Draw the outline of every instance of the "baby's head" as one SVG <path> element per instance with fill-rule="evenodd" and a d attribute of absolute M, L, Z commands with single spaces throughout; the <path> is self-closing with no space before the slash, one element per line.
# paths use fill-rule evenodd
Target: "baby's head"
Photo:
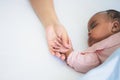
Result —
<path fill-rule="evenodd" d="M 120 32 L 120 12 L 119 12 L 115 10 L 105 10 L 107 11 L 102 11 L 97 13 L 94 15 L 93 16 L 89 21 L 88 25 L 88 29 L 89 33 L 88 34 L 89 38 L 88 41 L 88 45 L 91 46 L 95 43 L 100 41 L 118 32 Z"/>

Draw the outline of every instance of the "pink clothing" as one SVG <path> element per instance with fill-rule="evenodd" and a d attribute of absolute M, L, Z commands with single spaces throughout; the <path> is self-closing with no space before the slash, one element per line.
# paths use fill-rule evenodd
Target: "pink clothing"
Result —
<path fill-rule="evenodd" d="M 67 60 L 67 64 L 76 70 L 76 71 L 85 73 L 85 72 L 89 71 L 89 70 L 94 68 L 104 62 L 116 49 L 120 47 L 120 32 L 119 32 L 115 34 L 95 44 L 87 49 L 83 52 L 74 52 L 74 51 L 68 56 Z"/>

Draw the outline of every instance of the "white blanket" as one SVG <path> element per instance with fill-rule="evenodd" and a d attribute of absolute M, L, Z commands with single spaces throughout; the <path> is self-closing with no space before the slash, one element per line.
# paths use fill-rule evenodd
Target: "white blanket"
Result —
<path fill-rule="evenodd" d="M 103 64 L 96 68 L 90 71 L 86 74 L 80 79 L 78 80 L 120 80 L 120 48 L 116 50 Z"/>

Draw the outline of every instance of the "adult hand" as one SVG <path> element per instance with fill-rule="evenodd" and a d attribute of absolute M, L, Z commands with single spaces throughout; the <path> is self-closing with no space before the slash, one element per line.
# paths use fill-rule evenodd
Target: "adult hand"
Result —
<path fill-rule="evenodd" d="M 68 48 L 70 46 L 69 43 L 70 40 L 66 31 L 63 25 L 59 24 L 55 24 L 57 25 L 51 25 L 46 27 L 46 35 L 48 44 L 49 50 L 52 54 L 62 59 L 63 61 L 65 58 L 65 54 L 58 51 L 55 51 L 55 49 L 59 49 L 59 45 L 61 45 L 65 47 L 66 48 Z M 60 43 L 58 39 L 61 39 L 62 40 L 62 44 Z"/>
<path fill-rule="evenodd" d="M 62 43 L 64 44 L 61 44 L 65 46 L 63 47 L 68 47 L 69 43 L 69 38 L 65 29 L 63 26 L 64 25 L 58 24 L 59 22 L 59 20 L 55 12 L 53 0 L 30 0 L 31 4 L 37 15 L 40 19 L 42 24 L 44 25 L 46 31 L 46 35 L 49 49 L 52 54 L 63 59 L 65 58 L 65 55 L 60 53 L 61 52 L 55 51 L 52 50 L 56 48 L 59 47 L 54 44 L 57 43 L 58 43 L 57 37 L 58 38 L 59 36 L 61 40 L 62 38 Z M 60 47 L 59 49 L 61 49 Z"/>

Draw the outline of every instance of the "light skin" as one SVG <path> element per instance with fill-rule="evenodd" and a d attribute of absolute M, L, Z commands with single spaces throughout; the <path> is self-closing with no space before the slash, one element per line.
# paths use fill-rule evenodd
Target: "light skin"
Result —
<path fill-rule="evenodd" d="M 70 40 L 66 30 L 63 25 L 62 25 L 58 19 L 57 15 L 56 15 L 54 7 L 53 0 L 30 0 L 30 2 L 34 10 L 39 18 L 41 22 L 45 28 L 46 36 L 49 50 L 52 54 L 62 59 L 63 61 L 65 58 L 65 54 L 64 54 L 61 52 L 55 51 L 53 50 L 58 48 L 58 47 L 59 41 L 58 43 L 58 38 L 62 39 L 61 40 L 62 46 L 67 49 L 68 48 L 72 45 L 70 45 Z"/>
<path fill-rule="evenodd" d="M 96 43 L 114 34 L 115 34 L 115 33 L 120 31 L 120 24 L 117 20 L 113 20 L 111 19 L 107 16 L 107 12 L 103 12 L 96 14 L 89 20 L 88 25 L 88 38 L 89 36 L 88 41 L 88 45 L 91 46 Z M 66 56 L 66 59 L 73 50 L 72 48 L 67 49 L 62 46 L 60 46 L 58 50 L 56 51 L 59 51 L 62 47 L 62 49 L 64 52 Z"/>

